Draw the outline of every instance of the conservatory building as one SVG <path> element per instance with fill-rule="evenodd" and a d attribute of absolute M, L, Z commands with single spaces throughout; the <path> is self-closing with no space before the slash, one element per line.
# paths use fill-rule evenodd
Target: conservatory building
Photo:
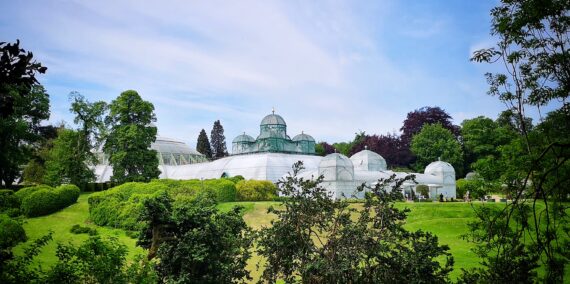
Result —
<path fill-rule="evenodd" d="M 386 179 L 393 175 L 404 177 L 411 173 L 389 171 L 385 159 L 378 154 L 366 149 L 349 157 L 336 153 L 323 157 L 315 155 L 315 140 L 309 135 L 302 132 L 291 139 L 287 133 L 287 125 L 281 116 L 273 112 L 263 118 L 260 124 L 260 132 L 256 139 L 244 133 L 232 140 L 232 155 L 209 162 L 204 156 L 180 141 L 159 136 L 151 148 L 158 151 L 160 178 L 179 179 L 209 179 L 241 175 L 246 179 L 278 181 L 292 171 L 293 164 L 301 160 L 305 169 L 299 174 L 306 179 L 312 179 L 322 175 L 324 177 L 323 184 L 334 198 L 362 197 L 364 193 L 357 193 L 355 189 L 363 183 L 373 186 L 380 179 Z M 436 198 L 441 194 L 448 198 L 456 198 L 455 171 L 451 165 L 443 161 L 435 161 L 426 167 L 424 173 L 414 173 L 416 182 L 404 183 L 404 191 L 408 193 L 415 192 L 418 184 L 428 185 L 429 191 L 429 198 Z M 112 174 L 112 169 L 104 159 L 102 163 L 95 168 L 98 183 L 109 181 Z"/>

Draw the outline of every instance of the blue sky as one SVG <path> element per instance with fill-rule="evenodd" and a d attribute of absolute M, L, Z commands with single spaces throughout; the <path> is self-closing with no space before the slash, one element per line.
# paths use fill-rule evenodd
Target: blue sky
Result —
<path fill-rule="evenodd" d="M 486 95 L 487 87 L 483 74 L 498 67 L 469 62 L 470 52 L 494 44 L 489 32 L 490 21 L 489 10 L 498 3 L 494 1 L 279 1 L 115 1 L 32 0 L 28 1 L 1 1 L 0 41 L 21 40 L 22 47 L 33 52 L 38 61 L 48 67 L 48 73 L 39 77 L 51 97 L 51 122 L 72 122 L 68 98 L 70 91 L 78 91 L 92 101 L 103 100 L 109 102 L 125 90 L 133 89 L 155 105 L 159 135 L 181 139 L 193 146 L 202 127 L 209 133 L 214 120 L 221 119 L 230 148 L 233 137 L 244 132 L 257 137 L 260 120 L 273 108 L 286 119 L 290 136 L 305 131 L 320 141 L 336 142 L 351 140 L 356 132 L 378 133 L 397 132 L 409 111 L 425 106 L 438 106 L 449 112 L 458 125 L 463 119 L 483 115 L 495 118 L 504 107 L 497 99 Z"/>

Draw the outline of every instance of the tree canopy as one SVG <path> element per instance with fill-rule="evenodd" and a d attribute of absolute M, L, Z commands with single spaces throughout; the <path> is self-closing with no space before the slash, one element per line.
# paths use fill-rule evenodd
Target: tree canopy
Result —
<path fill-rule="evenodd" d="M 413 137 L 411 147 L 412 152 L 417 156 L 415 167 L 418 171 L 422 170 L 430 163 L 439 159 L 448 162 L 454 166 L 456 173 L 462 173 L 463 154 L 461 146 L 452 133 L 440 124 L 426 124 L 418 134 Z"/>
<path fill-rule="evenodd" d="M 128 90 L 120 94 L 118 98 L 112 101 L 109 107 L 109 113 L 105 120 L 110 127 L 103 150 L 109 157 L 109 162 L 113 167 L 113 173 L 111 180 L 118 182 L 137 181 L 149 181 L 158 177 L 160 174 L 158 167 L 158 159 L 156 150 L 150 149 L 151 144 L 156 140 L 157 128 L 150 123 L 156 121 L 153 104 L 143 100 L 137 92 L 132 90 Z"/>
<path fill-rule="evenodd" d="M 34 60 L 32 52 L 27 52 L 19 46 L 20 42 L 12 43 L 0 42 L 0 179 L 6 186 L 10 186 L 19 175 L 20 167 L 26 164 L 32 153 L 32 147 L 40 138 L 40 122 L 49 118 L 49 96 L 46 91 L 38 82 L 35 76 L 39 73 L 44 73 L 48 69 Z"/>

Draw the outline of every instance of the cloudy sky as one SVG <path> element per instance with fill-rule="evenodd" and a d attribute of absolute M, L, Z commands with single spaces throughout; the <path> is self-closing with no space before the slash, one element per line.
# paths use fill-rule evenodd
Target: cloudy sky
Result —
<path fill-rule="evenodd" d="M 358 130 L 377 134 L 398 131 L 407 112 L 425 106 L 438 106 L 449 112 L 458 124 L 464 119 L 484 115 L 494 118 L 504 107 L 497 99 L 486 95 L 487 87 L 483 74 L 492 70 L 492 66 L 469 62 L 471 51 L 492 45 L 489 11 L 496 1 L 399 1 L 136 1 L 114 1 L 31 0 L 27 1 L 0 1 L 0 41 L 21 40 L 21 47 L 34 52 L 35 58 L 49 68 L 47 73 L 39 78 L 51 96 L 51 122 L 72 121 L 67 94 L 76 90 L 92 101 L 103 100 L 109 102 L 125 90 L 132 89 L 154 104 L 160 135 L 180 139 L 194 146 L 199 132 L 203 127 L 209 134 L 214 120 L 221 119 L 228 143 L 242 131 L 257 137 L 260 120 L 274 108 L 286 120 L 290 136 L 303 132 L 313 135 L 317 141 L 337 142 L 350 140 Z"/>

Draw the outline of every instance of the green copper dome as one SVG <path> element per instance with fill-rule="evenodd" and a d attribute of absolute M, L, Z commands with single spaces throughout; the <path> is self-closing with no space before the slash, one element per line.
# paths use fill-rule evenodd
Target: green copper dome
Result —
<path fill-rule="evenodd" d="M 272 113 L 274 114 L 270 114 L 264 117 L 260 124 L 261 126 L 266 125 L 282 125 L 286 126 L 286 124 L 283 118 L 279 115 Z"/>
<path fill-rule="evenodd" d="M 255 139 L 252 137 L 244 133 L 244 134 L 238 136 L 231 142 L 234 143 L 253 142 L 255 142 Z"/>
<path fill-rule="evenodd" d="M 295 136 L 294 136 L 292 140 L 295 141 L 306 141 L 315 142 L 315 139 L 311 136 L 307 134 L 301 133 L 303 134 L 299 134 Z"/>

